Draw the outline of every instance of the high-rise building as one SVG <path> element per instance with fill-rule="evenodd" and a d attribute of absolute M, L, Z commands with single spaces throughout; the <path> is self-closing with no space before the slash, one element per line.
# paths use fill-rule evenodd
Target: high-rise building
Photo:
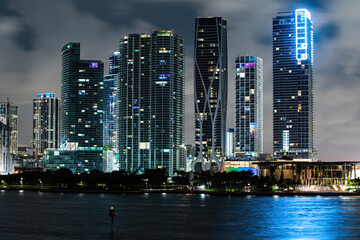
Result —
<path fill-rule="evenodd" d="M 15 154 L 17 153 L 18 141 L 18 106 L 17 106 L 12 103 L 8 101 L 9 102 L 1 102 L 0 105 L 0 121 L 4 124 L 9 128 L 10 134 L 9 133 L 8 138 L 9 150 L 10 154 Z"/>
<path fill-rule="evenodd" d="M 77 153 L 76 165 L 78 166 L 78 172 L 89 171 L 95 169 L 102 170 L 103 131 L 103 107 L 104 71 L 104 65 L 102 61 L 94 60 L 80 60 L 80 43 L 70 43 L 66 44 L 62 49 L 61 96 L 61 143 L 63 149 L 75 149 Z"/>
<path fill-rule="evenodd" d="M 104 87 L 103 110 L 103 146 L 111 146 L 113 150 L 117 152 L 118 144 L 118 131 L 117 102 L 117 96 L 118 92 L 117 89 L 118 79 L 119 79 L 117 74 L 110 75 L 104 75 Z"/>
<path fill-rule="evenodd" d="M 273 142 L 274 158 L 289 157 L 305 159 L 315 159 L 315 151 L 313 140 L 313 76 L 313 29 L 311 15 L 306 9 L 298 9 L 290 12 L 279 12 L 277 17 L 273 19 Z"/>
<path fill-rule="evenodd" d="M 119 59 L 119 89 L 118 93 L 119 111 L 119 130 L 118 134 L 119 142 L 119 168 L 128 171 L 134 171 L 142 168 L 147 169 L 151 168 L 150 145 L 150 97 L 151 93 L 150 66 L 150 35 L 144 34 L 131 34 L 121 39 L 119 45 L 119 50 L 120 54 Z"/>
<path fill-rule="evenodd" d="M 180 167 L 181 151 L 180 147 L 183 141 L 184 123 L 184 43 L 182 38 L 172 31 L 154 31 L 151 35 L 143 34 L 130 34 L 120 41 L 119 100 L 119 150 L 120 168 L 129 171 L 135 171 L 139 169 L 145 169 L 166 168 L 171 175 L 174 170 Z"/>
<path fill-rule="evenodd" d="M 195 71 L 194 92 L 195 100 L 195 133 L 196 155 L 193 164 L 193 170 L 200 170 L 197 166 L 201 166 L 202 170 L 221 170 L 221 163 L 225 156 L 225 141 L 226 125 L 228 80 L 227 75 L 227 21 L 220 17 L 216 17 L 202 18 L 198 17 L 195 21 L 195 47 L 194 51 L 195 65 L 194 67 Z"/>
<path fill-rule="evenodd" d="M 115 52 L 111 55 L 109 57 L 109 75 L 116 74 L 120 73 L 119 72 L 120 62 L 119 63 L 120 57 L 120 53 L 117 51 Z"/>
<path fill-rule="evenodd" d="M 5 123 L 4 119 L 0 119 L 0 175 L 7 174 L 12 171 L 11 167 L 12 155 L 10 152 L 10 142 L 11 128 L 7 125 Z"/>
<path fill-rule="evenodd" d="M 185 59 L 184 52 L 184 40 L 177 34 L 172 31 L 154 31 L 151 36 L 151 49 L 150 53 L 151 71 L 151 129 L 150 133 L 151 139 L 151 145 L 150 143 L 152 168 L 166 168 L 171 176 L 176 169 L 180 169 L 184 158 L 181 147 L 184 139 L 184 63 Z"/>
<path fill-rule="evenodd" d="M 235 135 L 235 153 L 243 153 L 249 157 L 258 157 L 263 151 L 263 61 L 261 58 L 254 56 L 236 56 L 235 59 Z"/>
<path fill-rule="evenodd" d="M 43 155 L 44 150 L 48 148 L 59 148 L 60 133 L 59 124 L 60 124 L 59 117 L 59 100 L 55 96 L 55 94 L 51 92 L 52 93 L 39 93 L 33 101 L 33 148 L 36 156 Z"/>

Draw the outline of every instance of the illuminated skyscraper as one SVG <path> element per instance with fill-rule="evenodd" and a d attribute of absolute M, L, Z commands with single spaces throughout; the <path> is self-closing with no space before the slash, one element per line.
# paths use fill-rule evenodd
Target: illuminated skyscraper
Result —
<path fill-rule="evenodd" d="M 227 103 L 228 80 L 227 75 L 227 25 L 226 21 L 220 17 L 210 17 L 208 18 L 196 18 L 195 23 L 195 47 L 194 51 L 195 65 L 194 95 L 195 97 L 195 135 L 196 155 L 192 165 L 194 170 L 220 170 L 222 161 L 225 156 L 225 141 L 226 125 Z"/>
<path fill-rule="evenodd" d="M 119 103 L 119 148 L 120 168 L 129 171 L 135 171 L 141 169 L 149 169 L 164 168 L 168 170 L 169 174 L 180 168 L 182 155 L 180 147 L 183 141 L 184 123 L 184 47 L 183 39 L 177 34 L 172 31 L 154 31 L 151 35 L 141 34 L 131 34 L 120 40 Z"/>
<path fill-rule="evenodd" d="M 18 106 L 17 106 L 10 102 L 1 102 L 0 105 L 0 121 L 4 123 L 9 129 L 10 133 L 8 136 L 9 152 L 12 154 L 16 154 L 18 149 L 17 150 L 18 144 Z"/>
<path fill-rule="evenodd" d="M 236 56 L 235 61 L 235 153 L 243 153 L 247 156 L 252 157 L 258 157 L 263 151 L 263 61 L 261 58 L 254 56 Z"/>
<path fill-rule="evenodd" d="M 295 158 L 310 159 L 315 159 L 315 150 L 313 142 L 313 59 L 313 28 L 310 13 L 304 9 L 299 9 L 292 12 L 280 12 L 276 18 L 273 18 L 273 138 L 274 158 L 280 158 L 284 156 L 290 156 Z"/>
<path fill-rule="evenodd" d="M 119 164 L 120 169 L 128 171 L 133 171 L 144 168 L 145 169 L 151 168 L 150 145 L 150 97 L 151 93 L 150 66 L 150 35 L 144 34 L 131 34 L 121 39 L 119 45 L 119 66 L 119 89 L 118 93 L 119 111 L 119 130 L 118 134 L 119 140 Z"/>
<path fill-rule="evenodd" d="M 13 159 L 13 155 L 17 153 L 18 139 L 18 106 L 14 105 L 8 101 L 0 103 L 0 174 L 7 174 L 14 171 L 14 165 L 12 159 Z"/>
<path fill-rule="evenodd" d="M 39 93 L 37 97 L 33 101 L 33 148 L 37 155 L 43 155 L 43 151 L 48 148 L 58 148 L 59 146 L 60 133 L 59 130 L 59 102 L 58 98 L 56 98 L 54 93 Z"/>
<path fill-rule="evenodd" d="M 103 125 L 103 89 L 104 87 L 103 62 L 96 60 L 80 60 L 80 43 L 68 43 L 62 48 L 61 97 L 61 141 L 64 148 L 77 150 L 77 162 L 75 163 L 78 172 L 89 171 L 94 169 L 102 170 Z"/>
<path fill-rule="evenodd" d="M 171 176 L 174 172 L 174 170 L 182 168 L 183 162 L 185 158 L 183 149 L 181 148 L 184 138 L 184 63 L 185 59 L 184 52 L 184 40 L 177 34 L 172 31 L 154 31 L 151 36 L 151 94 L 151 142 L 150 146 L 151 150 L 151 158 L 152 168 L 166 168 Z"/>
<path fill-rule="evenodd" d="M 115 52 L 111 55 L 109 57 L 109 75 L 116 74 L 120 73 L 119 72 L 119 69 L 120 65 L 119 67 L 120 53 L 117 51 Z"/>
<path fill-rule="evenodd" d="M 118 146 L 118 128 L 117 105 L 117 98 L 118 90 L 117 92 L 118 79 L 119 79 L 117 74 L 110 75 L 104 75 L 104 83 L 103 114 L 103 146 L 111 146 L 113 150 L 117 150 Z"/>

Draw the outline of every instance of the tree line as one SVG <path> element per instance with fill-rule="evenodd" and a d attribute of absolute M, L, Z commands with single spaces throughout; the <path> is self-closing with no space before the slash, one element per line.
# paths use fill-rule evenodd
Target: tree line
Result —
<path fill-rule="evenodd" d="M 169 177 L 165 169 L 148 169 L 141 173 L 131 173 L 123 171 L 114 171 L 110 173 L 106 173 L 96 170 L 94 170 L 89 173 L 73 174 L 70 169 L 63 168 L 56 171 L 34 172 L 25 172 L 17 174 L 5 175 L 0 176 L 2 186 L 13 187 L 32 187 L 36 188 L 40 187 L 47 188 L 94 189 L 129 190 L 152 189 L 175 189 L 182 190 L 197 189 L 211 191 L 256 191 L 267 192 L 275 190 L 292 190 L 299 183 L 290 180 L 281 178 L 278 181 L 273 178 L 255 176 L 251 170 L 236 172 L 213 172 L 209 171 L 196 173 L 191 173 L 182 171 L 175 173 L 173 177 Z"/>

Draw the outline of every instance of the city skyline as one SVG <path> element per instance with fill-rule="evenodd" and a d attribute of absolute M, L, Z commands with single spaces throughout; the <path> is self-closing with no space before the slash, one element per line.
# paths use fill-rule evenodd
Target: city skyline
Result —
<path fill-rule="evenodd" d="M 67 30 L 55 29 L 60 31 L 53 36 L 63 35 L 55 41 L 49 28 L 36 28 L 36 24 L 43 26 L 41 22 L 36 22 L 45 18 L 41 14 L 35 19 L 36 8 L 23 9 L 28 3 L 6 5 L 1 15 L 5 18 L 0 29 L 2 35 L 5 39 L 3 52 L 1 72 L 3 87 L 0 91 L 0 95 L 2 102 L 8 97 L 15 103 L 19 102 L 19 144 L 29 144 L 26 140 L 31 139 L 31 104 L 21 104 L 21 96 L 26 99 L 31 99 L 35 93 L 53 91 L 60 96 L 60 76 L 59 72 L 60 60 L 58 52 L 63 44 L 70 41 L 77 41 L 82 43 L 83 51 L 83 59 L 100 59 L 106 62 L 107 56 L 116 49 L 118 40 L 124 35 L 134 32 L 148 32 L 152 29 L 173 29 L 184 37 L 187 43 L 186 48 L 186 106 L 192 105 L 193 61 L 192 56 L 193 22 L 196 15 L 207 16 L 220 15 L 228 20 L 229 29 L 228 33 L 229 45 L 229 63 L 233 58 L 235 53 L 256 55 L 264 59 L 264 152 L 272 152 L 272 120 L 271 91 L 272 87 L 271 66 L 271 19 L 281 10 L 294 10 L 298 7 L 307 8 L 312 14 L 314 21 L 315 51 L 315 68 L 314 72 L 315 86 L 315 144 L 319 151 L 319 160 L 357 160 L 360 128 L 355 120 L 360 114 L 355 104 L 360 101 L 356 95 L 359 85 L 355 82 L 360 75 L 355 68 L 358 63 L 355 58 L 357 49 L 355 43 L 350 39 L 357 39 L 357 33 L 345 25 L 357 24 L 360 19 L 353 19 L 349 17 L 339 18 L 341 11 L 351 11 L 350 5 L 340 6 L 333 2 L 316 1 L 312 4 L 289 5 L 283 1 L 273 1 L 273 6 L 263 11 L 260 17 L 245 18 L 235 17 L 236 10 L 243 14 L 250 9 L 256 10 L 255 5 L 262 2 L 249 3 L 243 8 L 239 8 L 235 4 L 228 8 L 226 3 L 220 8 L 216 8 L 213 1 L 208 8 L 200 1 L 194 5 L 186 1 L 180 10 L 196 7 L 183 17 L 184 24 L 179 23 L 180 16 L 175 14 L 172 20 L 171 14 L 146 23 L 142 21 L 132 24 L 129 28 L 121 27 L 121 21 L 117 21 L 119 26 L 91 7 L 91 1 L 85 9 L 84 20 L 76 18 L 78 3 L 69 3 L 65 8 L 70 10 L 70 16 L 77 20 L 76 26 Z M 193 107 L 186 107 L 186 124 L 185 143 L 193 144 Z M 229 90 L 228 119 L 227 127 L 233 127 L 233 93 Z M 23 67 L 21 72 L 17 72 L 18 68 L 14 68 L 17 58 L 12 60 L 11 54 L 18 55 L 23 52 Z M 27 28 L 29 32 L 29 41 L 21 42 L 21 33 L 25 34 Z M 231 86 L 234 71 L 229 64 L 228 77 Z M 159 2 L 159 4 L 170 9 L 180 2 L 170 4 Z M 55 6 L 45 6 L 49 12 L 54 11 L 57 5 L 62 3 L 56 3 Z M 8 42 L 12 38 L 18 39 L 19 46 Z M 101 31 L 105 31 L 101 39 L 95 35 Z M 46 37 L 53 41 L 43 45 Z M 74 31 L 81 26 L 85 27 L 84 31 Z M 55 21 L 59 21 L 66 26 L 66 21 L 60 21 L 61 17 Z M 339 59 L 329 63 L 327 59 Z M 54 24 L 55 19 L 50 19 L 50 23 Z M 245 19 L 246 24 L 242 23 L 240 19 Z M 34 20 L 21 22 L 25 19 Z M 143 19 L 150 18 L 148 14 Z M 92 28 L 86 28 L 88 23 Z M 31 37 L 32 30 L 35 35 Z"/>

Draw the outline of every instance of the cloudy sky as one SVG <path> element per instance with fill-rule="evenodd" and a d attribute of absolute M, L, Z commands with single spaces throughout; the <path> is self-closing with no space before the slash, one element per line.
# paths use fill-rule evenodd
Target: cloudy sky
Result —
<path fill-rule="evenodd" d="M 149 0 L 66 0 L 58 1 L 36 0 L 0 0 L 0 101 L 5 101 L 7 97 L 20 106 L 19 137 L 19 144 L 29 144 L 28 140 L 32 138 L 32 99 L 39 92 L 53 91 L 60 97 L 60 51 L 63 45 L 71 41 L 81 42 L 81 59 L 98 59 L 107 62 L 107 56 L 117 50 L 118 40 L 129 33 L 149 33 L 153 30 L 173 29 L 186 40 L 186 126 L 185 143 L 193 143 L 194 120 L 193 105 L 193 51 L 194 19 L 198 16 L 221 16 L 228 20 L 229 96 L 228 127 L 233 127 L 233 61 L 235 54 L 247 54 L 256 55 L 264 59 L 264 140 L 265 152 L 272 152 L 272 120 L 271 23 L 277 12 L 305 8 L 311 12 L 314 25 L 315 50 L 315 143 L 321 160 L 360 160 L 360 44 L 360 16 L 358 12 L 360 5 L 359 0 L 305 0 Z"/>

